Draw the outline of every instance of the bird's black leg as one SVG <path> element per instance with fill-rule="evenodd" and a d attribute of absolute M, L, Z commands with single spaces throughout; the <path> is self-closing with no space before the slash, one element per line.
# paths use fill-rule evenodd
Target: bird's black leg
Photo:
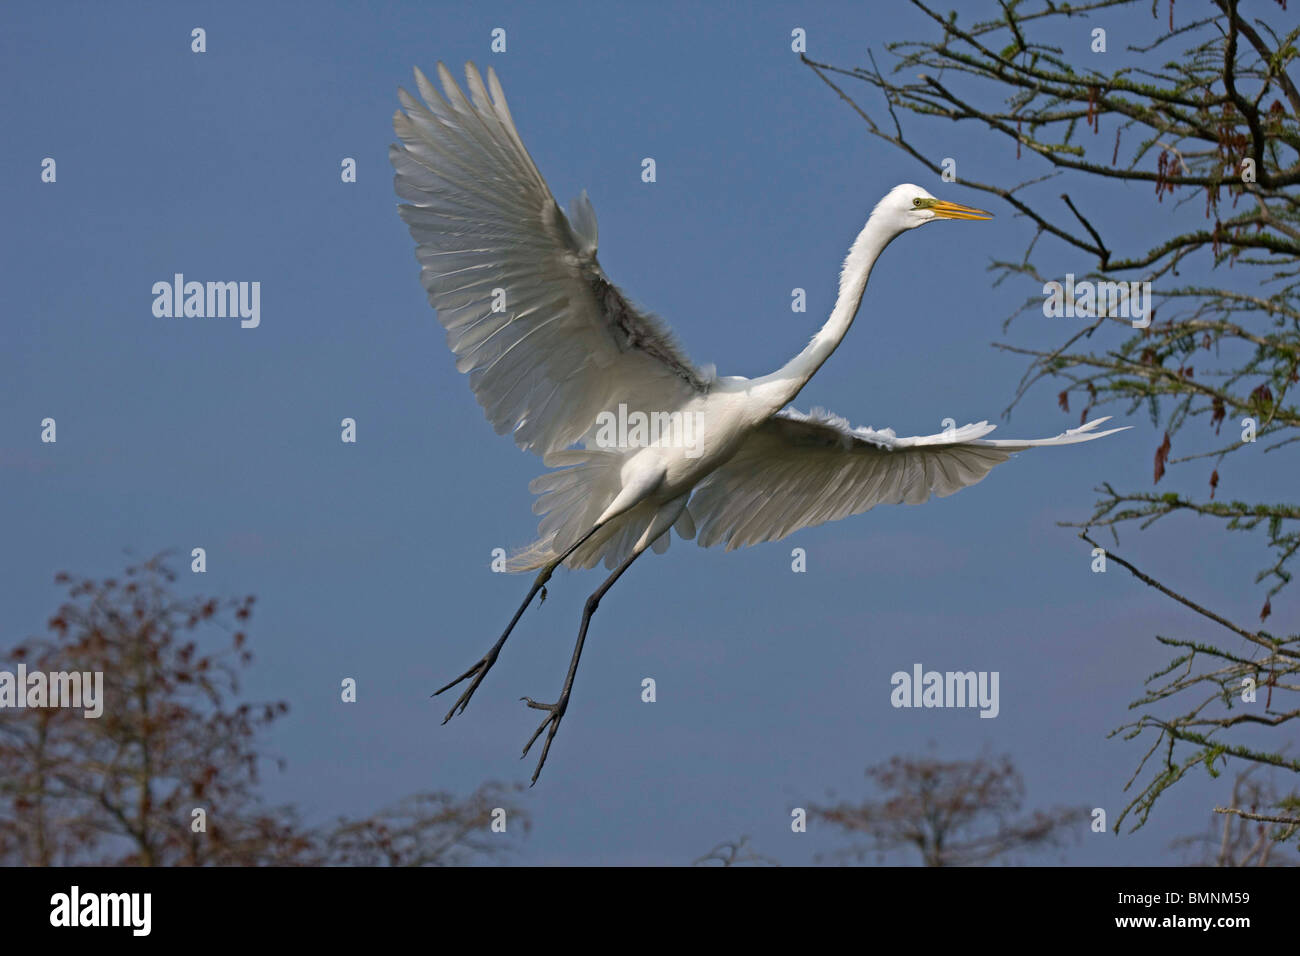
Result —
<path fill-rule="evenodd" d="M 547 735 L 539 761 L 533 774 L 530 786 L 536 783 L 549 753 L 549 748 L 567 708 L 576 672 L 591 618 L 605 594 L 647 547 L 643 546 L 633 551 L 587 600 L 581 622 L 579 633 L 562 691 L 556 703 L 544 704 L 527 697 L 522 698 L 530 708 L 547 711 L 548 715 L 524 747 L 522 757 L 527 755 L 532 746 L 545 730 Z"/>
<path fill-rule="evenodd" d="M 501 636 L 482 659 L 461 675 L 435 692 L 432 696 L 437 696 L 464 681 L 472 678 L 471 683 L 462 693 L 443 720 L 444 724 L 459 712 L 463 714 L 473 694 L 496 661 L 504 644 L 534 597 L 540 590 L 545 600 L 545 585 L 556 568 L 603 526 L 599 523 L 554 561 L 545 566 L 535 580 L 527 595 Z"/>

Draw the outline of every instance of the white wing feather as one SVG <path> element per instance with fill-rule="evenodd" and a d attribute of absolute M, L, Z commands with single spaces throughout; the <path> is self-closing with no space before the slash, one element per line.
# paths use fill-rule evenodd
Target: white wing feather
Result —
<path fill-rule="evenodd" d="M 466 64 L 467 99 L 443 64 L 438 65 L 444 96 L 417 69 L 416 80 L 424 105 L 403 90 L 393 126 L 401 143 L 390 147 L 397 194 L 408 202 L 399 208 L 416 242 L 422 280 L 462 372 L 469 372 L 471 386 L 498 434 L 509 432 L 519 446 L 543 455 L 576 443 L 592 426 L 598 414 L 626 402 L 630 410 L 671 409 L 708 388 L 711 374 L 692 365 L 662 324 L 632 307 L 602 271 L 596 259 L 597 227 L 595 213 L 585 193 L 571 204 L 572 221 L 564 216 L 521 141 L 494 72 L 489 68 L 486 86 L 473 64 Z M 493 312 L 495 289 L 504 293 L 505 310 Z"/>
<path fill-rule="evenodd" d="M 844 419 L 815 408 L 809 416 L 787 408 L 750 433 L 735 456 L 705 479 L 690 501 L 689 510 L 697 526 L 699 545 L 706 547 L 725 542 L 727 550 L 780 539 L 800 529 L 861 513 L 879 504 L 917 504 L 948 495 L 981 481 L 993 467 L 1026 448 L 1085 442 L 1124 430 L 1093 431 L 1109 418 L 1100 418 L 1052 438 L 1035 440 L 992 440 L 983 438 L 996 427 L 984 421 L 930 436 L 899 438 L 889 429 L 854 428 Z"/>

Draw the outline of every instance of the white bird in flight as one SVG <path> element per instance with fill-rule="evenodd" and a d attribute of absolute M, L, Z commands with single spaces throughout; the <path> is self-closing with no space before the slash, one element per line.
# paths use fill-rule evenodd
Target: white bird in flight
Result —
<path fill-rule="evenodd" d="M 507 562 L 511 571 L 540 570 L 502 636 L 478 662 L 435 694 L 470 681 L 443 721 L 464 710 L 529 604 L 560 565 L 588 569 L 601 561 L 613 571 L 587 601 L 562 691 L 553 705 L 521 698 L 547 715 L 522 752 L 548 732 L 532 781 L 536 783 L 569 700 L 591 617 L 607 591 L 644 550 L 666 551 L 673 531 L 706 547 L 723 542 L 728 550 L 768 541 L 886 503 L 919 504 L 977 483 L 995 466 L 1025 448 L 1081 443 L 1122 430 L 1095 431 L 1105 417 L 1045 440 L 996 440 L 985 438 L 996 427 L 984 421 L 921 437 L 898 438 L 891 429 L 853 428 L 845 419 L 816 409 L 805 415 L 788 406 L 849 332 L 875 261 L 890 242 L 911 229 L 942 219 L 985 220 L 990 213 L 935 198 L 916 185 L 897 185 L 877 204 L 844 260 L 836 303 L 826 323 L 803 350 L 781 368 L 762 377 L 719 376 L 689 360 L 666 327 L 628 301 L 598 264 L 596 214 L 584 191 L 564 215 L 520 138 L 493 69 L 484 81 L 472 62 L 465 67 L 468 99 L 441 62 L 442 96 L 418 69 L 414 72 L 423 104 L 402 89 L 390 154 L 402 218 L 417 245 L 421 279 L 463 372 L 493 427 L 553 468 L 530 483 L 541 516 L 538 539 Z M 678 422 L 669 441 L 640 429 L 607 427 L 615 414 L 624 422 Z"/>

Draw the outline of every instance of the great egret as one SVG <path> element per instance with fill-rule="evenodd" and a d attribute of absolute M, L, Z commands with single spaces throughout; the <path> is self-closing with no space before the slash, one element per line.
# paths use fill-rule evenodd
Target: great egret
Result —
<path fill-rule="evenodd" d="M 822 330 L 783 368 L 758 378 L 722 377 L 691 363 L 664 325 L 631 305 L 597 263 L 597 217 L 584 191 L 565 217 L 520 139 L 495 72 L 489 68 L 486 85 L 473 63 L 466 65 L 467 98 L 441 62 L 442 96 L 418 69 L 414 72 L 423 104 L 401 89 L 393 126 L 401 143 L 390 147 L 401 214 L 417 244 L 422 281 L 457 360 L 493 426 L 554 469 L 531 482 L 541 520 L 537 541 L 509 559 L 510 571 L 541 570 L 502 636 L 478 662 L 434 694 L 470 681 L 443 721 L 464 710 L 525 610 L 559 565 L 587 569 L 602 560 L 613 571 L 587 600 L 562 691 L 553 705 L 521 698 L 547 715 L 522 752 L 548 732 L 532 781 L 536 783 L 567 705 L 592 615 L 608 590 L 645 549 L 667 550 L 673 527 L 681 537 L 730 549 L 782 538 L 797 530 L 860 513 L 882 503 L 920 503 L 974 484 L 1017 450 L 1087 441 L 1122 429 L 1096 432 L 1104 417 L 1046 440 L 987 440 L 994 427 L 985 421 L 922 437 L 899 438 L 889 429 L 852 428 L 844 419 L 816 410 L 806 415 L 787 407 L 845 336 L 858 310 L 874 262 L 893 238 L 934 220 L 988 220 L 984 211 L 936 198 L 914 184 L 897 185 L 877 204 L 844 261 L 836 304 Z M 621 422 L 678 422 L 671 440 L 633 428 L 608 428 L 615 414 Z"/>

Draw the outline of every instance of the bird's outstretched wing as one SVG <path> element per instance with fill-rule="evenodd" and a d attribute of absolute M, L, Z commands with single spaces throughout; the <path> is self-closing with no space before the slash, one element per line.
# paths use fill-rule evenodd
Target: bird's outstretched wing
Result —
<path fill-rule="evenodd" d="M 844 419 L 814 408 L 809 416 L 787 408 L 751 432 L 733 458 L 706 478 L 689 503 L 701 547 L 725 542 L 727 550 L 782 538 L 795 531 L 864 512 L 881 503 L 921 504 L 934 496 L 943 497 L 981 481 L 993 467 L 1026 448 L 1084 442 L 1123 430 L 1093 431 L 1109 418 L 1100 418 L 1052 438 L 1036 440 L 992 440 L 983 438 L 996 427 L 984 421 L 928 436 L 899 438 L 889 429 L 854 428 Z"/>
<path fill-rule="evenodd" d="M 473 64 L 466 64 L 467 98 L 441 63 L 437 66 L 443 95 L 417 70 L 416 80 L 424 105 L 402 89 L 393 128 L 401 142 L 390 147 L 397 194 L 408 202 L 399 209 L 416 242 L 422 282 L 443 326 L 460 371 L 469 373 L 471 386 L 498 434 L 510 432 L 519 447 L 543 454 L 572 445 L 591 429 L 600 411 L 615 411 L 620 403 L 646 412 L 678 408 L 690 395 L 707 390 L 711 374 L 692 365 L 660 322 L 634 308 L 605 276 L 596 259 L 597 227 L 594 210 L 585 193 L 570 206 L 571 220 L 563 214 L 519 137 L 494 70 L 488 69 L 487 86 Z"/>

